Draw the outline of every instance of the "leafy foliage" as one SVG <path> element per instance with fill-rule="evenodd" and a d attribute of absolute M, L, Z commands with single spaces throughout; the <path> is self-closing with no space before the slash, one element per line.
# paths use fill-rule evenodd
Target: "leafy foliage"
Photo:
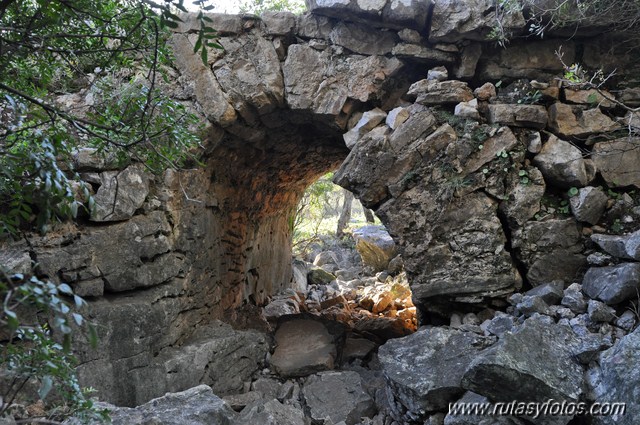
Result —
<path fill-rule="evenodd" d="M 72 154 L 80 146 L 96 147 L 100 154 L 112 156 L 123 162 L 133 159 L 144 163 L 153 171 L 178 166 L 190 156 L 190 149 L 198 143 L 196 118 L 180 103 L 162 94 L 158 88 L 159 79 L 172 62 L 167 45 L 168 29 L 177 27 L 181 19 L 175 13 L 186 10 L 183 0 L 168 0 L 158 3 L 148 0 L 109 0 L 97 2 L 89 0 L 2 0 L 0 4 L 0 233 L 15 235 L 22 227 L 35 225 L 45 232 L 53 219 L 74 218 L 89 197 L 78 176 L 69 171 Z M 206 62 L 206 47 L 218 47 L 215 31 L 206 25 L 210 20 L 204 12 L 211 9 L 204 0 L 197 0 L 193 3 L 201 8 L 198 17 L 200 28 L 194 51 L 200 51 Z M 80 93 L 75 103 L 66 93 Z"/>
<path fill-rule="evenodd" d="M 303 13 L 306 9 L 305 2 L 301 0 L 243 0 L 240 8 L 243 13 L 251 13 L 259 15 L 266 11 L 289 11 L 295 13 Z"/>
<path fill-rule="evenodd" d="M 57 419 L 72 414 L 82 419 L 108 419 L 107 413 L 95 407 L 93 403 L 87 396 L 87 391 L 80 388 L 75 371 L 76 360 L 70 351 L 73 329 L 84 329 L 90 342 L 94 347 L 97 342 L 96 332 L 93 326 L 85 320 L 79 310 L 86 302 L 74 293 L 67 283 L 57 285 L 51 282 L 21 275 L 7 276 L 3 274 L 0 278 L 0 294 L 3 302 L 0 314 L 0 334 L 4 341 L 1 348 L 0 367 L 7 376 L 9 383 L 4 394 L 0 394 L 0 417 L 5 413 L 27 385 L 37 380 L 37 395 L 42 400 L 46 400 L 53 393 L 65 402 L 51 410 L 51 415 Z M 64 298 L 72 300 L 72 305 L 66 302 Z"/>

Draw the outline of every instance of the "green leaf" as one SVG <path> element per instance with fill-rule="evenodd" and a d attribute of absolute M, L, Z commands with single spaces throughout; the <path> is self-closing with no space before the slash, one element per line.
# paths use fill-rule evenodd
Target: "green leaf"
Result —
<path fill-rule="evenodd" d="M 44 400 L 51 390 L 53 386 L 53 380 L 51 376 L 47 375 L 42 378 L 40 389 L 39 387 L 38 391 L 38 395 L 42 401 L 43 400 Z"/>
<path fill-rule="evenodd" d="M 62 284 L 58 285 L 58 291 L 65 294 L 72 295 L 73 295 L 73 291 L 69 285 L 65 283 L 60 283 Z"/>
<path fill-rule="evenodd" d="M 82 326 L 84 320 L 82 315 L 81 315 L 77 313 L 72 313 L 72 316 L 75 322 L 78 326 Z"/>
<path fill-rule="evenodd" d="M 203 64 L 208 65 L 208 52 L 206 48 L 204 46 L 201 51 L 201 56 L 203 63 Z"/>
<path fill-rule="evenodd" d="M 568 195 L 571 197 L 575 196 L 579 194 L 579 189 L 576 187 L 571 187 L 568 191 Z"/>
<path fill-rule="evenodd" d="M 197 53 L 200 48 L 201 48 L 202 44 L 202 36 L 200 35 L 196 41 L 194 46 L 193 53 Z"/>
<path fill-rule="evenodd" d="M 587 102 L 591 104 L 596 103 L 598 99 L 596 93 L 592 93 L 587 96 Z"/>

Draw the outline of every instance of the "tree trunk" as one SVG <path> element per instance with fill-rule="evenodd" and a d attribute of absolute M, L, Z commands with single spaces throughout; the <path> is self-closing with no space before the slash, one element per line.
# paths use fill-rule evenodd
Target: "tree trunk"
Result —
<path fill-rule="evenodd" d="M 343 189 L 344 195 L 344 199 L 342 209 L 339 218 L 336 231 L 336 235 L 339 239 L 344 235 L 344 231 L 348 224 L 351 218 L 351 210 L 354 197 L 352 193 L 345 189 Z"/>
<path fill-rule="evenodd" d="M 364 213 L 366 220 L 369 223 L 375 223 L 375 218 L 372 210 L 371 210 L 367 208 L 361 203 Z"/>

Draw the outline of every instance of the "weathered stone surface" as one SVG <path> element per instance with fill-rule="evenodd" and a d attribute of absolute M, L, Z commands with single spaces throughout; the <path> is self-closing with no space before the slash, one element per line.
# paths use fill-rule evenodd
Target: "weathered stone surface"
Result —
<path fill-rule="evenodd" d="M 333 28 L 329 36 L 330 40 L 335 44 L 342 46 L 356 53 L 368 55 L 384 55 L 391 52 L 397 41 L 397 36 L 394 32 L 377 30 L 365 25 L 340 22 Z"/>
<path fill-rule="evenodd" d="M 538 105 L 520 105 L 496 104 L 494 105 L 489 105 L 489 121 L 492 123 L 497 123 L 505 125 L 509 125 L 539 129 L 544 129 L 547 124 L 548 117 L 546 109 L 542 106 Z"/>
<path fill-rule="evenodd" d="M 533 288 L 525 293 L 525 295 L 530 296 L 535 296 L 539 297 L 549 305 L 556 304 L 560 302 L 564 295 L 563 288 L 563 283 L 560 281 L 555 281 L 557 282 L 546 283 Z"/>
<path fill-rule="evenodd" d="M 472 79 L 475 75 L 478 62 L 482 54 L 482 44 L 478 43 L 472 43 L 464 47 L 462 51 L 459 65 L 455 68 L 454 73 L 456 78 L 467 79 Z"/>
<path fill-rule="evenodd" d="M 478 120 L 480 119 L 480 115 L 478 111 L 478 99 L 473 99 L 467 102 L 462 102 L 456 105 L 454 111 L 454 115 L 462 118 L 466 118 Z"/>
<path fill-rule="evenodd" d="M 522 170 L 527 174 L 521 176 L 513 175 L 509 177 L 506 193 L 507 198 L 500 205 L 500 209 L 505 215 L 510 224 L 515 228 L 522 226 L 536 214 L 540 209 L 540 202 L 545 192 L 546 186 L 545 182 L 541 173 L 536 167 L 530 167 Z M 527 177 L 526 184 L 523 183 L 523 177 Z"/>
<path fill-rule="evenodd" d="M 397 107 L 390 111 L 387 115 L 385 122 L 387 126 L 393 130 L 397 128 L 402 124 L 409 118 L 410 114 L 408 109 L 401 107 Z"/>
<path fill-rule="evenodd" d="M 608 185 L 615 187 L 633 185 L 640 188 L 640 170 L 637 165 L 640 163 L 640 150 L 638 147 L 640 142 L 640 138 L 626 138 L 605 142 L 596 143 L 593 147 L 592 158 L 598 170 L 605 180 Z"/>
<path fill-rule="evenodd" d="M 594 300 L 589 300 L 588 305 L 588 311 L 589 319 L 595 322 L 604 322 L 608 323 L 613 321 L 616 317 L 616 311 L 612 308 L 601 302 Z"/>
<path fill-rule="evenodd" d="M 109 405 L 105 406 L 110 412 L 113 425 L 140 425 L 144 424 L 165 425 L 209 425 L 213 424 L 226 425 L 234 424 L 236 414 L 224 401 L 214 394 L 211 388 L 206 385 L 200 385 L 178 393 L 170 393 L 135 408 L 119 407 Z M 64 422 L 68 425 L 76 425 L 83 423 L 75 419 Z M 97 425 L 102 422 L 91 422 L 91 424 Z"/>
<path fill-rule="evenodd" d="M 610 108 L 615 106 L 614 99 L 615 101 L 615 96 L 605 90 L 590 89 L 580 90 L 574 90 L 565 88 L 563 91 L 566 102 L 574 104 L 589 105 L 596 105 L 605 108 Z"/>
<path fill-rule="evenodd" d="M 342 421 L 348 425 L 359 424 L 363 417 L 371 418 L 376 412 L 374 400 L 364 391 L 360 375 L 356 372 L 350 371 L 329 371 L 319 373 L 310 377 L 305 381 L 302 391 L 302 395 L 310 411 L 311 419 L 319 421 L 329 418 L 334 424 Z"/>
<path fill-rule="evenodd" d="M 450 64 L 455 63 L 456 57 L 454 54 L 425 46 L 416 44 L 406 43 L 399 43 L 394 46 L 391 52 L 393 55 L 399 58 L 408 58 L 420 62 L 425 62 L 430 64 L 439 63 Z"/>
<path fill-rule="evenodd" d="M 408 28 L 422 32 L 426 29 L 428 13 L 431 7 L 432 1 L 408 0 L 311 0 L 307 2 L 308 9 L 313 13 L 338 18 L 342 18 L 346 15 L 355 20 L 379 26 L 401 29 Z"/>
<path fill-rule="evenodd" d="M 619 127 L 615 122 L 601 112 L 599 108 L 585 110 L 558 102 L 549 107 L 549 126 L 551 130 L 564 137 L 584 137 L 596 133 L 608 132 L 614 130 Z"/>
<path fill-rule="evenodd" d="M 391 340 L 379 348 L 379 357 L 388 386 L 387 391 L 393 402 L 391 407 L 396 420 L 410 422 L 424 421 L 430 412 L 447 408 L 448 404 L 462 395 L 464 391 L 461 387 L 461 381 L 468 365 L 482 349 L 489 345 L 493 340 L 479 335 L 445 328 L 432 327 L 422 329 L 411 335 L 402 338 Z"/>
<path fill-rule="evenodd" d="M 580 187 L 587 185 L 595 176 L 595 169 L 590 161 L 583 158 L 582 151 L 569 143 L 559 139 L 552 135 L 544 145 L 541 151 L 534 159 L 534 163 L 540 170 L 543 174 L 547 182 L 567 189 L 573 186 Z"/>
<path fill-rule="evenodd" d="M 584 276 L 583 285 L 583 289 L 584 293 L 593 299 L 597 299 L 611 305 L 619 303 L 632 298 L 636 298 L 640 289 L 640 263 L 624 263 L 619 265 L 613 266 L 594 268 L 590 268 Z"/>
<path fill-rule="evenodd" d="M 586 267 L 586 258 L 582 253 L 582 237 L 577 224 L 572 218 L 563 220 L 550 220 L 539 222 L 529 222 L 521 229 L 516 230 L 513 235 L 512 245 L 520 259 L 528 268 L 527 278 L 531 284 L 538 285 L 552 281 L 559 280 L 572 283 L 582 269 Z"/>
<path fill-rule="evenodd" d="M 510 43 L 504 48 L 497 48 L 484 54 L 482 64 L 478 71 L 479 78 L 489 80 L 498 80 L 506 77 L 545 80 L 551 80 L 555 74 L 563 71 L 562 64 L 554 53 L 560 48 L 564 54 L 563 59 L 566 63 L 573 63 L 576 59 L 575 46 L 574 42 L 563 40 L 543 40 L 536 43 L 531 43 L 527 41 Z"/>
<path fill-rule="evenodd" d="M 343 136 L 346 146 L 351 149 L 363 135 L 370 131 L 374 128 L 387 117 L 387 113 L 378 108 L 362 113 L 362 116 L 355 126 L 346 133 Z"/>
<path fill-rule="evenodd" d="M 488 293 L 510 292 L 512 287 L 518 287 L 521 283 L 520 277 L 504 247 L 506 239 L 496 213 L 498 205 L 486 195 L 475 193 L 469 195 L 462 200 L 452 200 L 450 208 L 442 215 L 440 225 L 434 229 L 431 242 L 427 251 L 420 254 L 422 259 L 420 279 L 411 281 L 414 298 L 418 300 L 426 300 L 431 297 L 446 295 L 453 296 L 481 296 Z M 467 252 L 474 252 L 473 256 L 466 255 Z M 418 246 L 423 246 L 424 241 Z"/>
<path fill-rule="evenodd" d="M 313 267 L 308 271 L 307 277 L 309 284 L 316 285 L 326 285 L 337 278 L 332 274 L 319 267 Z"/>
<path fill-rule="evenodd" d="M 593 234 L 590 239 L 601 247 L 600 248 L 617 258 L 635 260 L 640 261 L 640 230 L 627 235 L 619 236 L 617 235 Z"/>
<path fill-rule="evenodd" d="M 580 188 L 578 195 L 570 197 L 570 202 L 571 210 L 576 220 L 589 223 L 593 225 L 597 224 L 607 205 L 608 197 L 602 190 L 591 186 Z"/>
<path fill-rule="evenodd" d="M 132 165 L 121 171 L 109 171 L 101 173 L 101 185 L 94 197 L 95 206 L 91 213 L 91 220 L 99 222 L 127 220 L 133 216 L 136 210 L 140 208 L 144 202 L 149 192 L 149 179 L 140 166 Z"/>
<path fill-rule="evenodd" d="M 429 36 L 430 42 L 455 42 L 462 39 L 487 40 L 489 34 L 494 27 L 496 22 L 495 7 L 491 1 L 485 0 L 477 0 L 462 3 L 454 0 L 447 0 L 443 1 L 436 1 L 431 24 L 431 30 Z M 518 12 L 513 14 L 506 14 L 503 24 L 506 31 L 519 31 L 526 25 L 522 13 Z"/>
<path fill-rule="evenodd" d="M 587 310 L 587 301 L 582 292 L 582 286 L 576 283 L 574 283 L 567 287 L 564 292 L 564 295 L 561 301 L 561 305 L 566 307 L 570 309 L 573 313 L 578 314 L 584 314 Z"/>
<path fill-rule="evenodd" d="M 417 82 L 412 85 L 407 93 L 407 97 L 415 99 L 416 103 L 427 105 L 437 105 L 451 103 L 457 103 L 469 101 L 473 99 L 473 94 L 467 83 L 455 80 L 442 81 L 442 82 L 424 79 Z"/>
<path fill-rule="evenodd" d="M 487 397 L 494 401 L 533 401 L 544 402 L 551 398 L 557 401 L 577 401 L 582 394 L 583 370 L 573 359 L 572 346 L 577 344 L 577 338 L 570 327 L 553 323 L 552 319 L 546 320 L 540 317 L 533 317 L 528 319 L 512 333 L 505 333 L 498 343 L 483 352 L 472 361 L 462 380 L 462 387 Z M 500 382 L 500 385 L 494 385 L 495 382 Z"/>
<path fill-rule="evenodd" d="M 320 322 L 308 319 L 297 319 L 284 322 L 277 330 L 275 336 L 277 346 L 270 360 L 271 365 L 281 377 L 287 378 L 289 377 L 306 376 L 315 372 L 332 369 L 337 353 L 333 339 L 324 325 Z"/>
<path fill-rule="evenodd" d="M 474 94 L 478 100 L 483 101 L 487 101 L 497 96 L 496 89 L 493 84 L 488 82 L 479 87 L 474 90 Z"/>
<path fill-rule="evenodd" d="M 295 30 L 296 22 L 296 18 L 293 13 L 285 11 L 266 11 L 262 13 L 261 18 L 266 28 L 266 34 L 273 35 L 289 35 Z"/>
<path fill-rule="evenodd" d="M 213 123 L 226 127 L 230 125 L 236 120 L 237 116 L 235 111 L 214 75 L 208 66 L 204 64 L 199 56 L 193 54 L 193 48 L 191 43 L 187 36 L 182 34 L 176 34 L 172 36 L 171 41 L 175 57 L 176 66 L 180 67 L 182 72 L 193 82 L 196 101 L 200 104 L 204 111 L 207 118 Z"/>
<path fill-rule="evenodd" d="M 633 425 L 640 414 L 640 406 L 637 402 L 640 392 L 640 372 L 636 366 L 640 360 L 640 330 L 636 331 L 624 337 L 611 348 L 601 354 L 595 370 L 596 378 L 590 382 L 595 400 L 600 403 L 626 403 L 626 408 L 624 414 L 619 413 L 614 415 L 594 417 L 594 425 L 611 425 L 615 424 L 626 425 Z"/>
<path fill-rule="evenodd" d="M 384 227 L 370 225 L 353 230 L 353 237 L 356 243 L 356 248 L 360 255 L 364 265 L 372 267 L 376 271 L 381 271 L 386 270 L 390 260 L 397 255 L 395 243 Z"/>
<path fill-rule="evenodd" d="M 287 103 L 292 110 L 308 110 L 320 115 L 339 115 L 348 97 L 364 102 L 370 101 L 374 98 L 385 78 L 392 75 L 400 69 L 402 65 L 398 59 L 379 56 L 334 56 L 330 49 L 320 52 L 306 45 L 295 44 L 289 47 L 288 55 L 282 68 L 285 82 Z"/>
<path fill-rule="evenodd" d="M 277 400 L 273 399 L 266 402 L 256 402 L 246 407 L 240 414 L 233 423 L 235 425 L 260 424 L 261 425 L 306 425 L 304 413 L 302 410 L 288 404 L 283 404 Z"/>

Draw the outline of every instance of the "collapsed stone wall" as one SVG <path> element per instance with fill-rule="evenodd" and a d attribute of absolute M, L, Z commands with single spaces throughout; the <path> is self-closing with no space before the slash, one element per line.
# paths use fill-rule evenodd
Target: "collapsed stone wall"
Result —
<path fill-rule="evenodd" d="M 579 200 L 607 197 L 594 186 L 604 183 L 611 187 L 638 185 L 636 150 L 620 154 L 620 148 L 632 147 L 636 140 L 599 141 L 598 134 L 616 134 L 623 111 L 599 98 L 593 103 L 590 92 L 560 90 L 553 78 L 564 71 L 555 53 L 562 48 L 565 63 L 579 62 L 593 68 L 617 66 L 632 75 L 634 56 L 615 53 L 616 38 L 582 36 L 516 41 L 502 49 L 487 39 L 495 20 L 493 2 L 481 1 L 461 7 L 459 2 L 385 1 L 310 1 L 310 13 L 298 16 L 282 12 L 254 16 L 210 15 L 224 50 L 210 49 L 207 65 L 192 53 L 199 23 L 188 15 L 171 40 L 176 62 L 166 92 L 188 105 L 207 124 L 203 136 L 204 168 L 151 176 L 135 163 L 120 171 L 84 150 L 77 153 L 76 171 L 97 190 L 94 215 L 2 251 L 2 262 L 20 272 L 37 262 L 40 272 L 68 283 L 90 300 L 89 313 L 100 325 L 101 351 L 82 354 L 82 382 L 97 388 L 103 398 L 126 406 L 200 383 L 213 384 L 218 394 L 236 390 L 245 375 L 260 367 L 267 343 L 253 333 L 235 349 L 210 343 L 212 337 L 224 342 L 226 329 L 215 320 L 233 321 L 236 310 L 244 303 L 259 303 L 291 284 L 290 218 L 305 187 L 326 172 L 340 167 L 336 180 L 378 213 L 401 247 L 417 306 L 426 313 L 446 316 L 451 308 L 471 309 L 501 305 L 506 295 L 521 287 L 524 278 L 530 285 L 558 279 L 571 283 L 587 266 L 583 223 L 597 224 L 577 213 L 591 209 L 577 205 L 573 217 L 541 204 L 573 186 L 580 188 Z M 243 369 L 230 371 L 231 380 L 205 372 L 221 368 L 215 357 L 225 350 L 236 352 Z M 538 79 L 538 86 L 496 94 L 486 81 L 508 83 L 519 78 Z M 526 31 L 523 16 L 515 14 L 504 25 L 515 33 Z M 639 102 L 638 90 L 626 89 L 613 95 L 628 102 Z M 519 104 L 530 91 L 543 105 Z M 195 351 L 201 351 L 197 374 L 191 370 Z M 543 210 L 546 220 L 534 219 Z M 595 145 L 580 141 L 588 137 Z"/>

